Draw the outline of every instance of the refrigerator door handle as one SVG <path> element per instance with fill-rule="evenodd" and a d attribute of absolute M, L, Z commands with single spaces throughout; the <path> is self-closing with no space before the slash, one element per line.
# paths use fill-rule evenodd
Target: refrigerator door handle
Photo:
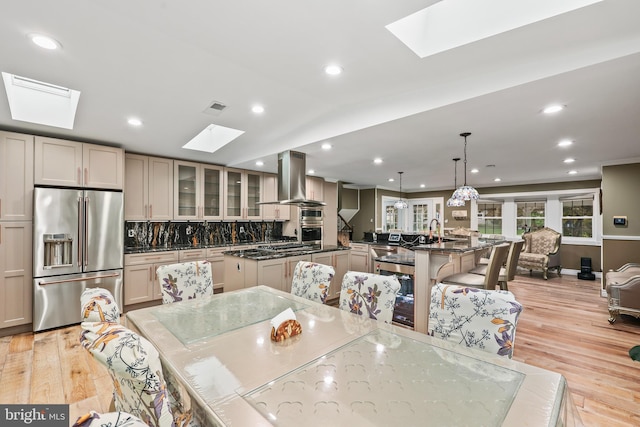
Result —
<path fill-rule="evenodd" d="M 82 201 L 83 199 L 81 195 L 77 201 L 78 207 L 77 205 L 78 219 L 77 224 L 78 228 L 78 232 L 77 237 L 78 235 L 77 248 L 77 266 L 80 267 L 82 260 L 82 247 L 80 239 L 81 239 L 82 233 L 81 215 L 82 211 Z"/>
<path fill-rule="evenodd" d="M 87 277 L 83 277 L 70 279 L 57 280 L 53 281 L 48 280 L 46 281 L 41 281 L 37 284 L 41 286 L 56 284 L 83 281 L 99 279 L 103 279 L 115 277 L 119 277 L 121 275 L 118 273 L 111 273 L 113 274 L 105 275 Z"/>
<path fill-rule="evenodd" d="M 84 267 L 88 267 L 88 250 L 87 246 L 88 236 L 88 216 L 89 200 L 89 196 L 85 197 L 84 208 L 84 229 L 85 227 L 84 234 L 83 244 L 84 248 Z"/>

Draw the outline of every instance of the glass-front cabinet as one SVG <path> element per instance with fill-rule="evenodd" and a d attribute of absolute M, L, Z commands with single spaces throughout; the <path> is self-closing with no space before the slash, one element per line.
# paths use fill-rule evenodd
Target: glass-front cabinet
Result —
<path fill-rule="evenodd" d="M 262 209 L 258 202 L 262 201 L 262 173 L 245 170 L 225 168 L 225 189 L 226 193 L 224 217 L 225 220 L 237 219 L 262 220 Z"/>
<path fill-rule="evenodd" d="M 180 161 L 174 161 L 174 219 L 179 220 L 201 219 L 214 220 L 222 219 L 223 168 L 219 166 Z"/>

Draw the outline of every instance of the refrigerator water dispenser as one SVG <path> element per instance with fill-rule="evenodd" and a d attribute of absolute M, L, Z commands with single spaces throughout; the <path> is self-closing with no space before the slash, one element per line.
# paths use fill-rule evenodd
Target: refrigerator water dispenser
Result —
<path fill-rule="evenodd" d="M 71 265 L 73 261 L 72 256 L 72 250 L 73 240 L 70 234 L 44 234 L 43 237 L 45 254 L 44 252 L 44 268 L 47 269 Z"/>

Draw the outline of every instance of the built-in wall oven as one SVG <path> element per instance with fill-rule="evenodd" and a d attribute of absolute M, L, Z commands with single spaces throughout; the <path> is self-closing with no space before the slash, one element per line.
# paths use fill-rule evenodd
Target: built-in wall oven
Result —
<path fill-rule="evenodd" d="M 323 240 L 323 212 L 321 208 L 316 208 L 300 207 L 300 219 L 298 233 L 299 231 L 299 238 L 302 243 L 321 245 Z"/>

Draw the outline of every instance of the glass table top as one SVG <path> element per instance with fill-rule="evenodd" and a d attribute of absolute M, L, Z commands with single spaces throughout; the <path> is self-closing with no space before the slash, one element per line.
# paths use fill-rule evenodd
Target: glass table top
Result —
<path fill-rule="evenodd" d="M 524 379 L 525 374 L 383 330 L 376 330 L 278 379 L 244 395 L 244 399 L 264 416 L 272 425 L 280 426 L 321 425 L 426 425 L 453 425 L 460 426 L 501 425 Z"/>
<path fill-rule="evenodd" d="M 286 309 L 291 308 L 294 312 L 310 306 L 294 299 L 257 289 L 249 289 L 242 292 L 235 292 L 218 294 L 211 298 L 196 299 L 174 304 L 166 304 L 154 307 L 153 315 L 169 331 L 185 345 L 266 320 L 271 319 Z M 189 315 L 189 313 L 197 313 L 197 315 Z"/>

